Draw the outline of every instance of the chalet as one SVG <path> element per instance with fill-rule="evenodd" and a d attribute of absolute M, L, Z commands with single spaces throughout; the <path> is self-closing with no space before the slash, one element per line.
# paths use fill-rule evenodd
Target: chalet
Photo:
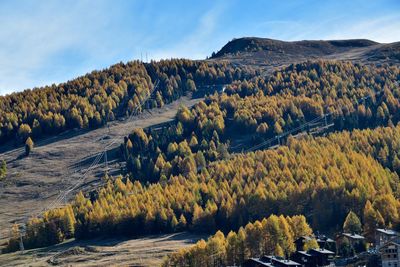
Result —
<path fill-rule="evenodd" d="M 324 249 L 312 249 L 307 252 L 305 251 L 297 251 L 292 255 L 291 259 L 296 262 L 300 263 L 302 267 L 312 267 L 327 266 L 331 266 L 333 261 L 333 258 L 335 254 L 334 252 Z"/>
<path fill-rule="evenodd" d="M 330 266 L 333 261 L 335 253 L 329 250 L 321 248 L 317 249 L 312 249 L 308 251 L 309 254 L 315 257 L 316 266 Z"/>
<path fill-rule="evenodd" d="M 322 235 L 317 235 L 316 238 L 317 238 L 317 242 L 320 248 L 326 249 L 331 251 L 335 253 L 336 255 L 336 243 L 333 239 L 326 237 L 328 236 Z"/>
<path fill-rule="evenodd" d="M 346 239 L 349 241 L 350 245 L 354 251 L 355 252 L 357 253 L 365 251 L 366 247 L 366 242 L 364 237 L 358 234 L 352 233 L 341 233 L 343 234 L 339 235 L 336 241 L 337 245 L 337 247 L 340 247 L 344 239 Z"/>
<path fill-rule="evenodd" d="M 400 267 L 400 246 L 397 242 L 389 241 L 383 245 L 379 248 L 379 252 L 381 256 L 382 263 L 382 267 Z"/>
<path fill-rule="evenodd" d="M 399 233 L 393 230 L 389 229 L 382 229 L 378 228 L 375 232 L 375 245 L 376 249 L 378 249 L 382 246 L 389 241 L 400 241 L 400 240 L 395 240 L 400 238 Z"/>
<path fill-rule="evenodd" d="M 257 258 L 251 258 L 247 260 L 243 263 L 243 266 L 246 267 L 272 267 L 274 266 L 270 264 L 272 263 L 262 261 L 261 259 Z"/>
<path fill-rule="evenodd" d="M 317 266 L 316 263 L 316 257 L 310 254 L 305 251 L 301 251 L 297 250 L 291 257 L 291 259 L 296 262 L 300 263 L 302 267 L 313 267 Z"/>
<path fill-rule="evenodd" d="M 311 240 L 316 240 L 320 248 L 322 248 L 330 250 L 336 252 L 336 243 L 333 239 L 329 238 L 324 235 L 317 235 L 315 236 L 302 236 L 297 239 L 294 243 L 295 243 L 296 249 L 298 251 L 302 251 L 306 250 L 304 248 L 305 243 Z"/>
<path fill-rule="evenodd" d="M 298 263 L 294 261 L 282 258 L 283 257 L 269 256 L 265 256 L 260 259 L 262 259 L 266 261 L 268 261 L 273 265 L 271 266 L 282 267 L 301 267 L 301 264 Z"/>
<path fill-rule="evenodd" d="M 353 233 L 342 233 L 343 238 L 344 237 L 347 237 L 350 242 L 350 243 L 355 242 L 361 242 L 359 241 L 364 242 L 365 240 L 365 238 L 361 235 Z"/>
<path fill-rule="evenodd" d="M 244 262 L 243 266 L 246 267 L 260 267 L 264 266 L 271 267 L 301 267 L 302 265 L 298 263 L 291 260 L 285 259 L 280 257 L 270 256 L 264 256 L 260 258 L 252 258 Z"/>

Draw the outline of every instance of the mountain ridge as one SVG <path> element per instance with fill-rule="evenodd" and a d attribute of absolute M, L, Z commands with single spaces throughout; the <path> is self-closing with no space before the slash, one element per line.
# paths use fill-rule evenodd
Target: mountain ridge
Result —
<path fill-rule="evenodd" d="M 275 39 L 258 37 L 244 37 L 240 38 L 235 38 L 226 44 L 215 54 L 214 58 L 220 57 L 230 53 L 245 52 L 250 52 L 260 50 L 266 50 L 273 51 L 278 49 L 282 51 L 293 52 L 292 49 L 300 47 L 311 49 L 323 49 L 328 50 L 324 52 L 333 52 L 332 49 L 335 48 L 355 48 L 366 47 L 374 45 L 382 44 L 371 40 L 365 39 L 355 39 L 333 40 L 311 40 L 289 41 L 284 41 Z"/>
<path fill-rule="evenodd" d="M 329 40 L 312 40 L 290 41 L 284 41 L 267 38 L 253 37 L 243 37 L 241 38 L 233 39 L 223 46 L 220 50 L 213 54 L 209 60 L 216 61 L 224 60 L 237 65 L 243 65 L 250 66 L 261 69 L 266 74 L 270 73 L 278 67 L 286 66 L 294 63 L 298 63 L 311 60 L 328 60 L 349 61 L 356 63 L 380 65 L 385 64 L 396 65 L 400 65 L 400 42 L 388 43 L 379 43 L 371 40 L 365 39 Z"/>

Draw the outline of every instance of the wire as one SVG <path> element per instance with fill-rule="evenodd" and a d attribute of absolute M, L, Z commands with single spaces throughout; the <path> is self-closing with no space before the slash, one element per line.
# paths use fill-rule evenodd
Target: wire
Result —
<path fill-rule="evenodd" d="M 86 177 L 96 166 L 99 163 L 105 152 L 107 150 L 116 142 L 120 140 L 120 139 L 119 135 L 118 137 L 114 137 L 104 148 L 101 152 L 98 153 L 98 155 L 93 162 L 82 176 L 75 185 L 64 191 L 65 192 L 60 199 L 56 201 L 53 205 L 49 206 L 52 208 L 59 202 L 63 201 L 67 196 L 67 195 L 75 189 L 84 181 Z M 148 95 L 144 97 L 137 107 L 134 109 L 130 115 L 127 120 L 128 124 L 133 118 L 136 113 L 147 101 L 158 86 L 159 82 L 159 80 L 157 80 L 155 84 L 151 90 L 150 90 Z"/>
<path fill-rule="evenodd" d="M 271 143 L 279 138 L 281 138 L 289 135 L 297 131 L 305 128 L 311 124 L 316 123 L 329 116 L 333 115 L 334 111 L 318 116 L 312 120 L 304 123 L 297 127 L 293 129 L 287 131 L 283 133 L 277 135 L 271 138 L 256 145 L 245 150 L 243 153 L 248 153 L 248 152 L 256 150 L 265 146 L 266 144 Z M 360 98 L 356 101 L 356 104 L 359 105 L 361 101 L 364 101 L 372 97 L 370 96 L 372 95 L 368 95 Z M 380 92 L 376 92 L 373 88 L 373 95 L 376 95 L 382 93 Z M 338 106 L 341 110 L 345 107 L 343 103 L 342 105 Z"/>
<path fill-rule="evenodd" d="M 86 170 L 79 180 L 73 185 L 68 188 L 62 193 L 48 206 L 39 212 L 41 214 L 47 210 L 56 207 L 60 203 L 74 190 L 84 181 L 86 177 L 97 165 L 100 161 L 105 151 L 121 138 L 119 136 L 114 138 L 106 145 L 102 151 L 96 154 L 97 156 L 92 163 Z M 254 146 L 247 149 L 240 154 L 247 153 L 259 149 L 272 142 L 281 138 L 289 135 L 297 131 L 305 128 L 312 123 L 315 123 L 328 116 L 333 115 L 334 112 L 329 112 L 329 113 L 318 116 L 311 120 L 302 124 L 297 127 L 275 136 Z M 139 104 L 132 112 L 126 121 L 130 122 L 136 113 L 147 101 L 151 96 L 155 90 L 158 86 L 160 80 L 157 80 L 147 96 L 145 96 Z M 359 98 L 356 102 L 358 105 L 361 101 L 365 101 L 373 96 L 376 96 L 382 93 L 381 91 L 377 92 L 374 88 L 371 89 L 373 90 L 372 95 L 364 96 Z M 238 153 L 233 153 L 228 156 L 228 160 Z M 215 163 L 215 161 L 211 162 L 201 169 L 208 167 L 211 164 Z M 340 110 L 344 108 L 344 104 L 339 105 Z M 75 171 L 76 174 L 79 170 Z"/>
<path fill-rule="evenodd" d="M 85 179 L 88 174 L 97 167 L 105 152 L 109 148 L 118 141 L 121 139 L 118 135 L 109 141 L 109 142 L 103 149 L 102 151 L 93 155 L 97 155 L 91 164 L 77 181 L 58 195 L 56 199 L 52 201 L 49 205 L 42 209 L 38 212 L 32 212 L 22 218 L 22 221 L 27 221 L 29 218 L 36 217 L 48 210 L 53 209 L 59 205 L 64 200 L 65 200 L 69 193 L 78 188 Z M 144 97 L 140 97 L 140 101 L 136 107 L 132 111 L 126 122 L 129 123 L 132 121 L 135 116 L 139 114 L 139 111 L 150 98 L 157 88 L 159 84 L 159 79 L 157 79 L 153 86 L 149 91 Z M 21 230 L 21 233 L 25 231 L 26 223 L 22 222 L 17 224 Z M 72 176 L 78 174 L 81 170 L 75 167 Z M 40 141 L 43 142 L 48 142 L 48 139 Z M 106 133 L 102 138 L 107 137 Z M 9 239 L 11 237 L 10 233 Z M 108 131 L 105 132 L 108 133 Z"/>

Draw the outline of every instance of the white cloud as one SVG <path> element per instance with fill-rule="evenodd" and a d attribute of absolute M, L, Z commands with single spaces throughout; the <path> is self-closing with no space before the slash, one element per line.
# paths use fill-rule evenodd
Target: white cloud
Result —
<path fill-rule="evenodd" d="M 330 34 L 326 34 L 324 38 L 331 39 L 344 39 L 365 38 L 384 43 L 388 43 L 393 42 L 400 41 L 400 16 L 392 15 L 382 17 L 369 19 L 358 22 L 353 22 L 353 24 L 347 24 L 342 27 L 334 32 Z"/>
<path fill-rule="evenodd" d="M 0 66 L 0 88 L 3 90 L 22 89 L 21 86 L 31 85 L 31 82 L 36 79 L 30 75 L 48 60 L 50 55 L 74 43 L 78 36 L 72 31 L 68 31 L 68 18 L 59 14 L 55 14 L 50 11 L 51 6 L 43 6 L 38 13 L 26 14 L 27 13 L 18 14 L 19 18 L 17 19 L 13 16 L 1 16 L 0 23 L 2 26 L 0 29 L 0 39 L 2 40 L 0 46 L 0 58 L 2 58 Z M 67 28 L 67 34 L 60 34 L 62 28 Z M 17 83 L 20 88 L 14 88 Z M 49 17 L 48 14 L 54 14 Z"/>
<path fill-rule="evenodd" d="M 103 2 L 97 1 L 95 8 L 92 1 L 66 1 L 60 5 L 60 2 L 34 2 L 30 10 L 21 8 L 8 14 L 3 10 L 0 14 L 0 59 L 0 95 L 18 90 L 64 81 L 75 77 L 93 69 L 107 66 L 99 66 L 99 62 L 106 62 L 113 63 L 119 47 L 113 44 L 118 40 L 118 36 L 113 36 L 113 31 L 108 29 L 112 20 L 118 11 L 108 8 Z M 68 58 L 68 52 L 78 56 L 78 60 L 74 61 Z M 131 36 L 125 36 L 127 43 L 135 38 Z"/>
<path fill-rule="evenodd" d="M 356 19 L 350 19 L 346 16 L 337 16 L 329 17 L 311 22 L 298 21 L 292 20 L 269 20 L 262 23 L 257 26 L 257 30 L 262 36 L 266 36 L 277 39 L 290 41 L 303 40 L 354 39 L 358 39 L 363 38 L 385 43 L 400 41 L 400 15 L 388 15 L 380 17 L 366 19 L 359 21 Z"/>
<path fill-rule="evenodd" d="M 215 2 L 218 3 L 214 6 L 199 19 L 198 25 L 196 29 L 192 32 L 191 32 L 180 40 L 176 40 L 176 44 L 169 48 L 165 48 L 158 50 L 152 51 L 152 59 L 173 58 L 178 58 L 182 57 L 194 59 L 203 59 L 208 56 L 210 56 L 212 50 L 215 49 L 215 45 L 216 27 L 220 17 L 223 16 L 223 13 L 227 6 L 220 4 L 223 2 Z"/>
<path fill-rule="evenodd" d="M 92 70 L 106 67 L 121 60 L 127 60 L 140 57 L 140 50 L 149 55 L 149 59 L 156 59 L 176 57 L 183 57 L 195 59 L 202 59 L 218 49 L 232 38 L 252 35 L 286 40 L 367 38 L 381 42 L 400 41 L 400 16 L 387 14 L 383 17 L 369 18 L 359 21 L 334 14 L 314 21 L 299 19 L 289 15 L 281 18 L 271 15 L 271 19 L 260 24 L 260 17 L 244 19 L 232 12 L 238 7 L 230 1 L 214 1 L 210 9 L 201 16 L 186 15 L 175 19 L 173 14 L 166 15 L 161 12 L 154 12 L 155 19 L 139 10 L 127 10 L 123 5 L 128 3 L 123 1 L 113 4 L 104 0 L 94 2 L 90 0 L 70 1 L 39 1 L 28 0 L 13 7 L 0 5 L 0 94 L 32 87 L 65 81 Z M 174 26 L 164 27 L 171 19 L 174 19 Z M 150 3 L 148 12 L 153 12 L 154 6 Z M 176 27 L 186 22 L 190 27 Z M 166 31 L 178 28 L 179 33 Z"/>

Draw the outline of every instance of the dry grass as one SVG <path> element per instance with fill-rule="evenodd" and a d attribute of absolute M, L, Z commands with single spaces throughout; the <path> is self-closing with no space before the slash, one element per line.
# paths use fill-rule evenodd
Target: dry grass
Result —
<path fill-rule="evenodd" d="M 191 99 L 186 96 L 177 101 L 158 109 L 152 109 L 151 114 L 145 113 L 137 117 L 133 122 L 121 121 L 115 121 L 109 124 L 109 128 L 105 127 L 90 131 L 71 131 L 37 142 L 32 154 L 28 157 L 21 157 L 24 148 L 10 149 L 10 145 L 0 146 L 0 159 L 7 160 L 8 175 L 0 184 L 0 243 L 9 235 L 10 226 L 15 222 L 22 222 L 33 215 L 39 214 L 42 209 L 47 206 L 64 190 L 75 183 L 81 178 L 84 171 L 93 162 L 94 154 L 101 152 L 111 139 L 117 138 L 117 142 L 108 150 L 108 156 L 110 172 L 117 175 L 121 168 L 115 152 L 123 141 L 123 137 L 130 133 L 134 127 L 147 127 L 174 119 L 177 110 L 181 104 L 190 106 L 199 101 L 199 99 Z M 67 200 L 80 190 L 92 188 L 100 183 L 105 169 L 103 158 L 98 167 L 72 192 L 68 195 Z"/>
<path fill-rule="evenodd" d="M 101 239 L 86 241 L 77 241 L 71 240 L 61 244 L 45 248 L 29 250 L 22 254 L 19 252 L 0 255 L 0 266 L 30 266 L 34 267 L 41 266 L 134 266 L 159 266 L 166 255 L 183 247 L 188 246 L 198 241 L 202 236 L 184 232 L 175 234 L 151 236 L 143 238 L 129 240 L 123 239 Z"/>

